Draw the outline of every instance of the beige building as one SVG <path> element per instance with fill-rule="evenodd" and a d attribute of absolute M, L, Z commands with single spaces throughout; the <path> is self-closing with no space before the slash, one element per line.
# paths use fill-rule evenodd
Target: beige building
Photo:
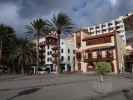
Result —
<path fill-rule="evenodd" d="M 97 25 L 93 25 L 88 27 L 81 28 L 84 29 L 85 29 L 91 34 L 89 35 L 94 35 L 107 33 L 112 32 L 115 30 L 116 30 L 116 31 L 120 36 L 125 43 L 126 45 L 126 31 L 127 31 L 126 29 L 127 25 L 125 24 L 129 24 L 132 22 L 127 23 L 124 21 L 130 18 L 133 18 L 133 13 L 130 13 L 125 16 L 121 16 L 113 20 L 106 22 L 102 24 Z"/>
<path fill-rule="evenodd" d="M 116 34 L 116 32 L 110 32 L 106 34 L 90 35 L 86 30 L 82 30 L 80 31 L 75 33 L 74 36 L 76 52 L 75 71 L 86 72 L 91 72 L 95 71 L 96 65 L 95 67 L 96 62 L 101 62 L 103 61 L 110 62 L 112 66 L 112 72 L 116 73 L 123 72 L 124 70 L 124 58 L 125 46 L 124 42 L 120 36 L 121 35 Z"/>

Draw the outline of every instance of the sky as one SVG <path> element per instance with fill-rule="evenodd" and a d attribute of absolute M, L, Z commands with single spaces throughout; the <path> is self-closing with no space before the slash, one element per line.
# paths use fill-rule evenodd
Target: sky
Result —
<path fill-rule="evenodd" d="M 80 27 L 86 27 L 92 25 L 98 24 L 106 22 L 118 17 L 118 16 L 125 15 L 130 12 L 133 12 L 133 0 L 0 0 L 0 24 L 5 24 L 10 25 L 15 29 L 18 36 L 24 36 L 25 31 L 24 25 L 30 24 L 31 21 L 33 21 L 33 19 L 40 17 L 44 19 L 48 19 L 52 18 L 53 14 L 55 14 L 59 12 L 63 12 L 67 14 L 67 15 L 71 17 L 74 24 Z"/>

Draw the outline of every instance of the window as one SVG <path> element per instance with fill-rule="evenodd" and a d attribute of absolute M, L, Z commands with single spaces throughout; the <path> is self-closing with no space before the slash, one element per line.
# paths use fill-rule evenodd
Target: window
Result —
<path fill-rule="evenodd" d="M 70 56 L 68 56 L 68 60 L 70 61 Z"/>
<path fill-rule="evenodd" d="M 99 26 L 96 26 L 96 29 L 99 29 Z"/>
<path fill-rule="evenodd" d="M 73 61 L 75 61 L 75 57 L 73 57 Z"/>
<path fill-rule="evenodd" d="M 52 51 L 50 51 L 49 53 L 51 56 L 52 52 Z"/>
<path fill-rule="evenodd" d="M 102 27 L 106 27 L 105 23 L 104 25 L 103 23 Z"/>
<path fill-rule="evenodd" d="M 48 60 L 52 62 L 52 58 L 48 58 L 50 59 Z"/>
<path fill-rule="evenodd" d="M 117 30 L 121 28 L 120 26 L 117 26 L 116 29 Z"/>
<path fill-rule="evenodd" d="M 47 55 L 50 55 L 50 52 L 48 50 Z"/>
<path fill-rule="evenodd" d="M 70 53 L 70 49 L 68 49 L 68 53 Z"/>
<path fill-rule="evenodd" d="M 63 49 L 61 49 L 61 53 L 63 53 Z"/>
<path fill-rule="evenodd" d="M 114 25 L 111 23 L 112 22 L 108 23 L 108 26 Z"/>
<path fill-rule="evenodd" d="M 51 61 L 52 63 L 52 58 L 49 58 L 48 56 L 47 60 L 48 62 Z"/>
<path fill-rule="evenodd" d="M 112 57 L 113 55 L 113 51 L 111 50 L 107 50 L 106 53 L 106 57 Z"/>
<path fill-rule="evenodd" d="M 109 31 L 112 31 L 113 29 L 114 28 L 109 28 Z"/>
<path fill-rule="evenodd" d="M 102 58 L 102 52 L 101 51 L 97 51 L 97 56 L 98 58 Z"/>
<path fill-rule="evenodd" d="M 93 28 L 90 28 L 90 30 L 93 30 Z"/>
<path fill-rule="evenodd" d="M 75 50 L 73 50 L 73 54 L 75 54 Z"/>
<path fill-rule="evenodd" d="M 50 59 L 48 57 L 47 59 L 48 63 Z"/>
<path fill-rule="evenodd" d="M 121 21 L 116 21 L 115 23 L 116 25 L 121 23 Z"/>
<path fill-rule="evenodd" d="M 64 61 L 64 56 L 61 56 L 61 61 Z"/>
<path fill-rule="evenodd" d="M 92 58 L 92 53 L 90 52 L 88 52 L 88 57 L 91 58 Z"/>

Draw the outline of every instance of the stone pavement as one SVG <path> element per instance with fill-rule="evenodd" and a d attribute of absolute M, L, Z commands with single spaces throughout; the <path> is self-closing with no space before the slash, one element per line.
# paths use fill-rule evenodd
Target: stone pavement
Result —
<path fill-rule="evenodd" d="M 129 100 L 127 99 L 131 98 L 133 85 L 133 80 L 131 79 L 125 78 L 122 76 L 105 76 L 104 78 L 104 82 L 102 83 L 99 82 L 99 80 L 98 76 L 94 75 L 90 75 L 86 74 L 87 75 L 81 74 L 72 74 L 56 75 L 50 74 L 50 75 L 30 76 L 21 76 L 8 80 L 0 81 L 0 100 L 30 100 L 28 99 L 37 100 L 101 100 L 112 100 L 112 98 L 115 100 L 119 100 L 117 99 L 124 100 Z"/>

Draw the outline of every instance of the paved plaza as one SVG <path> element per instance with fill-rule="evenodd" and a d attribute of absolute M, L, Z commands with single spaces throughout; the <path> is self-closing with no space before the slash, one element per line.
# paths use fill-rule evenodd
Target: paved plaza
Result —
<path fill-rule="evenodd" d="M 131 76 L 129 77 L 128 75 L 110 76 L 106 76 L 104 77 L 104 81 L 102 84 L 99 80 L 99 78 L 97 75 L 81 74 L 64 74 L 58 75 L 54 74 L 50 74 L 48 75 L 42 75 L 28 76 L 20 75 L 4 76 L 0 76 L 0 100 L 133 100 L 133 90 L 132 92 L 133 86 L 133 77 Z"/>

